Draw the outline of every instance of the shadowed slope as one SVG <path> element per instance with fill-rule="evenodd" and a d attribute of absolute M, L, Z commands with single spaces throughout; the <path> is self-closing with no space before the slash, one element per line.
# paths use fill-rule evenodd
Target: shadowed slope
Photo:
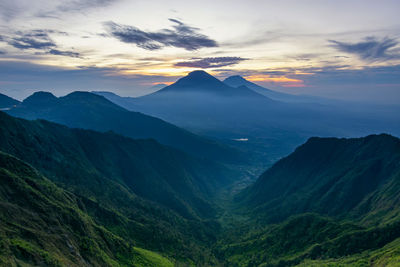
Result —
<path fill-rule="evenodd" d="M 276 221 L 294 214 L 306 212 L 316 212 L 329 215 L 372 220 L 382 220 L 382 216 L 389 218 L 393 216 L 397 217 L 400 206 L 398 199 L 400 192 L 400 139 L 389 135 L 382 134 L 368 136 L 364 138 L 345 139 L 329 138 L 311 138 L 290 155 L 276 163 L 259 178 L 256 183 L 243 192 L 240 197 L 249 205 L 256 209 L 258 214 L 268 220 Z"/>
<path fill-rule="evenodd" d="M 45 178 L 37 171 L 27 164 L 7 154 L 0 152 L 0 235 L 1 239 L 0 265 L 5 266 L 118 266 L 135 265 L 141 263 L 148 265 L 154 264 L 151 260 L 135 250 L 130 243 L 99 225 L 85 212 L 86 208 L 79 198 L 73 194 L 60 188 Z M 171 262 L 164 258 L 164 266 L 172 266 Z"/>
<path fill-rule="evenodd" d="M 22 104 L 7 112 L 11 115 L 28 119 L 44 119 L 66 125 L 70 127 L 78 128 L 91 129 L 99 131 L 112 131 L 133 138 L 153 138 L 163 144 L 174 147 L 196 156 L 216 160 L 227 162 L 236 162 L 241 159 L 240 153 L 233 149 L 193 134 L 159 119 L 136 112 L 130 112 L 102 97 L 91 93 L 83 92 L 75 92 L 63 97 L 57 98 L 49 93 L 41 92 L 37 92 L 23 101 Z"/>

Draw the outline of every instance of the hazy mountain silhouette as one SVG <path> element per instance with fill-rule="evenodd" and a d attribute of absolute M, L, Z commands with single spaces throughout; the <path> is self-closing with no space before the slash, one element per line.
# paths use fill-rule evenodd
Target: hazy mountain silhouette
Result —
<path fill-rule="evenodd" d="M 150 87 L 149 90 L 156 91 L 157 91 L 167 86 L 168 86 L 168 84 L 158 83 L 160 84 L 156 84 Z"/>
<path fill-rule="evenodd" d="M 180 79 L 176 82 L 171 85 L 164 88 L 152 94 L 142 97 L 147 99 L 151 98 L 155 98 L 161 95 L 166 95 L 171 94 L 175 95 L 176 93 L 183 94 L 209 94 L 218 96 L 223 97 L 247 97 L 256 98 L 262 96 L 245 87 L 245 86 L 237 88 L 228 86 L 222 82 L 211 75 L 204 71 L 192 71 L 186 76 Z"/>
<path fill-rule="evenodd" d="M 287 94 L 280 92 L 275 91 L 258 85 L 254 83 L 247 80 L 239 75 L 235 75 L 227 78 L 222 82 L 232 87 L 236 87 L 245 86 L 250 89 L 260 94 L 275 100 L 286 102 L 307 102 L 305 103 L 312 102 L 326 102 L 329 100 L 321 98 L 312 96 Z"/>
<path fill-rule="evenodd" d="M 14 106 L 19 104 L 20 103 L 19 101 L 5 95 L 0 93 L 0 109 L 5 109 L 12 108 Z"/>
<path fill-rule="evenodd" d="M 159 117 L 180 126 L 202 132 L 208 132 L 211 128 L 213 132 L 236 133 L 243 135 L 250 134 L 261 136 L 276 137 L 275 132 L 286 133 L 308 137 L 315 135 L 323 136 L 330 135 L 342 135 L 347 136 L 365 134 L 381 131 L 389 132 L 395 128 L 394 124 L 384 123 L 377 119 L 354 112 L 346 109 L 319 103 L 289 103 L 274 100 L 250 89 L 246 85 L 254 87 L 252 83 L 246 82 L 238 87 L 229 86 L 203 71 L 193 71 L 175 83 L 156 92 L 142 97 L 117 99 L 112 100 L 123 104 L 126 108 Z"/>
<path fill-rule="evenodd" d="M 18 106 L 8 111 L 11 115 L 28 119 L 44 119 L 66 125 L 70 127 L 78 128 L 91 129 L 101 131 L 112 131 L 133 138 L 153 138 L 163 144 L 177 148 L 196 156 L 201 157 L 228 162 L 235 161 L 242 158 L 236 150 L 201 137 L 154 117 L 148 116 L 138 112 L 131 112 L 113 103 L 101 96 L 86 92 L 75 92 L 63 97 L 58 98 L 50 93 L 42 92 L 37 92 L 27 98 Z"/>
<path fill-rule="evenodd" d="M 338 104 L 294 101 L 279 101 L 270 99 L 278 94 L 271 93 L 271 98 L 267 97 L 248 88 L 249 85 L 254 89 L 256 85 L 239 78 L 233 79 L 241 81 L 245 84 L 238 87 L 229 86 L 203 71 L 194 71 L 176 82 L 154 93 L 144 96 L 135 98 L 123 97 L 106 97 L 132 111 L 139 111 L 165 120 L 195 132 L 220 139 L 230 144 L 257 155 L 261 161 L 267 158 L 276 159 L 290 152 L 297 146 L 312 136 L 342 136 L 349 137 L 384 132 L 395 134 L 400 134 L 400 118 L 395 115 L 395 109 L 379 112 L 380 107 L 361 107 L 348 103 L 342 103 Z M 234 140 L 249 140 L 245 142 L 239 142 Z M 263 92 L 264 88 L 259 88 L 258 92 Z M 279 97 L 287 96 L 278 93 Z"/>

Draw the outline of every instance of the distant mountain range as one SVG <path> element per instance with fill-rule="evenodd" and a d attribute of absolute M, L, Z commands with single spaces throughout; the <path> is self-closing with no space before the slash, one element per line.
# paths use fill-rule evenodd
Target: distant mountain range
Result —
<path fill-rule="evenodd" d="M 46 92 L 37 92 L 21 102 L 0 95 L 4 112 L 0 110 L 0 266 L 271 266 L 397 266 L 400 256 L 400 139 L 390 134 L 370 134 L 366 137 L 342 138 L 329 136 L 348 136 L 385 131 L 397 133 L 399 118 L 393 107 L 363 107 L 341 103 L 314 102 L 262 88 L 239 77 L 231 77 L 224 82 L 202 71 L 196 71 L 154 93 L 138 98 L 123 98 L 108 92 L 75 92 L 60 98 Z M 153 116 L 157 116 L 192 130 L 195 134 Z"/>
<path fill-rule="evenodd" d="M 156 92 L 141 98 L 156 98 L 165 95 L 171 94 L 172 97 L 175 97 L 177 93 L 182 94 L 199 94 L 201 98 L 201 95 L 205 93 L 212 95 L 223 97 L 234 97 L 253 98 L 257 98 L 262 96 L 252 90 L 250 90 L 245 86 L 231 87 L 220 81 L 211 75 L 203 71 L 192 71 L 187 76 L 180 79 L 176 82 L 169 86 L 167 86 Z"/>
<path fill-rule="evenodd" d="M 100 131 L 110 131 L 134 138 L 153 138 L 163 144 L 171 146 L 196 156 L 226 162 L 238 162 L 239 159 L 243 159 L 239 152 L 229 147 L 191 133 L 164 121 L 138 112 L 131 112 L 113 103 L 101 96 L 86 92 L 75 92 L 63 97 L 58 98 L 47 92 L 36 92 L 21 103 L 7 111 L 11 115 L 27 119 L 44 119 L 66 125 L 70 127 L 89 129 Z"/>
<path fill-rule="evenodd" d="M 400 112 L 399 107 L 387 108 L 371 106 L 360 106 L 356 104 L 330 101 L 312 97 L 291 95 L 281 93 L 266 89 L 248 81 L 239 76 L 232 76 L 223 82 L 203 71 L 194 71 L 176 82 L 154 93 L 144 96 L 135 98 L 129 97 L 122 97 L 109 93 L 100 93 L 111 101 L 132 111 L 138 111 L 158 117 L 194 132 L 223 140 L 228 144 L 250 152 L 257 155 L 255 160 L 264 162 L 267 158 L 275 160 L 291 152 L 297 146 L 312 136 L 334 136 L 353 137 L 376 133 L 387 132 L 396 135 L 400 135 L 400 117 L 394 115 Z M 234 140 L 248 140 L 245 142 L 239 142 Z"/>
<path fill-rule="evenodd" d="M 237 87 L 244 86 L 260 94 L 270 98 L 274 100 L 285 102 L 304 103 L 315 103 L 326 102 L 329 100 L 313 96 L 288 94 L 272 90 L 258 85 L 249 81 L 242 77 L 238 75 L 234 75 L 227 78 L 222 82 L 232 87 Z"/>

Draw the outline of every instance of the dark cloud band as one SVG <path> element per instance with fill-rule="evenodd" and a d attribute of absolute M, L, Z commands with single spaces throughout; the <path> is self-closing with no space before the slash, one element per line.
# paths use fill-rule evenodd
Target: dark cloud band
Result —
<path fill-rule="evenodd" d="M 63 12 L 76 11 L 80 11 L 92 8 L 100 7 L 104 6 L 108 6 L 117 1 L 118 0 L 73 0 L 75 1 L 71 1 L 65 2 L 57 6 L 58 10 Z"/>
<path fill-rule="evenodd" d="M 206 58 L 193 58 L 192 60 L 186 61 L 182 61 L 175 64 L 173 65 L 176 67 L 183 67 L 200 68 L 204 69 L 209 68 L 218 68 L 237 64 L 242 61 L 247 60 L 246 58 L 236 57 L 210 57 Z"/>
<path fill-rule="evenodd" d="M 17 32 L 15 36 L 11 38 L 8 42 L 8 44 L 16 48 L 21 49 L 47 49 L 53 47 L 57 46 L 56 45 L 49 36 L 47 31 L 43 30 L 33 30 L 29 32 Z"/>
<path fill-rule="evenodd" d="M 48 51 L 49 54 L 56 55 L 72 57 L 79 58 L 80 56 L 80 54 L 76 52 L 70 51 L 63 51 L 56 49 L 52 49 Z"/>
<path fill-rule="evenodd" d="M 400 59 L 400 54 L 393 51 L 393 49 L 399 44 L 397 40 L 389 38 L 385 38 L 380 40 L 374 37 L 366 37 L 363 41 L 356 43 L 352 43 L 342 42 L 334 40 L 329 41 L 333 47 L 342 52 L 358 55 L 362 59 L 370 61 L 382 61 L 396 59 Z"/>
<path fill-rule="evenodd" d="M 4 41 L 10 45 L 21 50 L 40 50 L 39 54 L 47 54 L 63 56 L 74 57 L 80 57 L 79 53 L 71 51 L 63 51 L 58 49 L 57 45 L 51 38 L 48 34 L 55 33 L 65 35 L 68 33 L 50 30 L 33 30 L 28 32 L 17 32 L 12 36 L 8 38 L 1 37 L 0 41 Z"/>
<path fill-rule="evenodd" d="M 172 29 L 165 29 L 155 32 L 146 32 L 132 26 L 118 24 L 112 21 L 104 23 L 105 26 L 108 33 L 122 42 L 135 44 L 137 46 L 147 50 L 157 50 L 166 47 L 176 47 L 191 51 L 206 47 L 217 47 L 218 45 L 216 41 L 211 39 L 205 35 L 199 33 L 199 29 L 187 25 L 182 22 L 175 19 L 170 19 L 170 21 L 174 23 Z"/>

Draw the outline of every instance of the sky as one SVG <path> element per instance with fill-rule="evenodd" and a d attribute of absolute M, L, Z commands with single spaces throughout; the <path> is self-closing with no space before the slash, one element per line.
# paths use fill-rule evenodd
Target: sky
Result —
<path fill-rule="evenodd" d="M 137 96 L 152 92 L 157 84 L 170 84 L 193 70 L 202 69 L 221 79 L 234 75 L 240 75 L 267 88 L 287 93 L 313 95 L 346 100 L 387 104 L 400 104 L 400 21 L 398 17 L 400 10 L 400 0 L 291 0 L 273 1 L 250 0 L 244 1 L 234 0 L 204 1 L 158 0 L 139 1 L 125 0 L 73 0 L 63 1 L 41 0 L 0 0 L 0 92 L 21 99 L 38 90 L 50 91 L 57 95 L 64 95 L 74 90 L 99 91 L 111 91 L 124 96 Z"/>

